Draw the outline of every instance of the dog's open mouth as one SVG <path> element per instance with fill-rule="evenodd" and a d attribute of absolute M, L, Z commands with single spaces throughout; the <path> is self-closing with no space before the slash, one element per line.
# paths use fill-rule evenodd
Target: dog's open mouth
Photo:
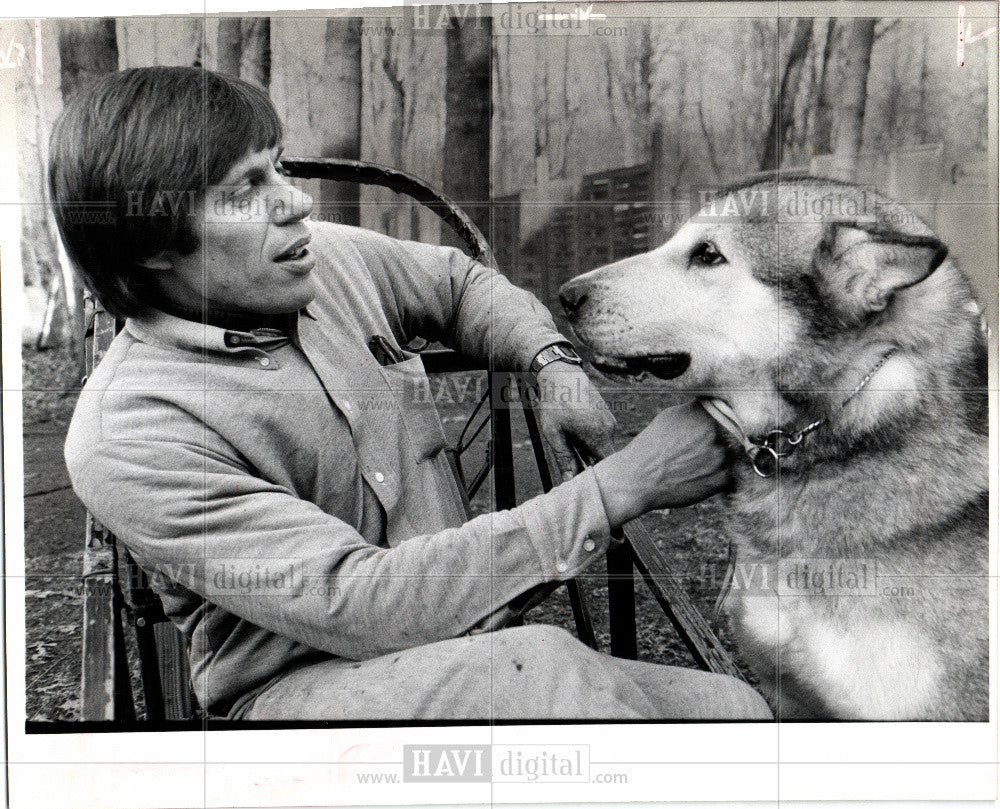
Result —
<path fill-rule="evenodd" d="M 630 381 L 640 382 L 651 376 L 663 380 L 669 380 L 679 377 L 690 367 L 691 355 L 687 353 L 670 353 L 659 355 L 647 355 L 632 357 L 609 357 L 595 354 L 591 362 L 595 369 L 606 376 L 628 379 Z"/>

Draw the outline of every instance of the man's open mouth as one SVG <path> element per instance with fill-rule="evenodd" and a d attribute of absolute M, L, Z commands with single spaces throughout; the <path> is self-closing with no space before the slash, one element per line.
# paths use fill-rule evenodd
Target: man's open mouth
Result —
<path fill-rule="evenodd" d="M 308 253 L 308 245 L 311 239 L 309 236 L 304 236 L 294 242 L 273 259 L 277 262 L 298 260 L 305 257 Z"/>
<path fill-rule="evenodd" d="M 592 360 L 593 367 L 605 376 L 622 378 L 637 382 L 653 377 L 663 380 L 669 380 L 679 377 L 690 367 L 691 357 L 689 353 L 679 352 L 657 355 L 647 355 L 632 357 L 609 357 L 596 354 Z"/>

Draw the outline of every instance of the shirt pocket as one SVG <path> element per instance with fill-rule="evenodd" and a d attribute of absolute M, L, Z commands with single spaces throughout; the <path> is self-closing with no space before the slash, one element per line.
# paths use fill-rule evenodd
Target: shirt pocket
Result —
<path fill-rule="evenodd" d="M 434 457 L 447 446 L 447 439 L 432 394 L 432 390 L 420 356 L 414 355 L 400 362 L 381 367 L 397 401 L 402 414 L 404 427 L 411 445 L 415 462 L 420 463 Z"/>

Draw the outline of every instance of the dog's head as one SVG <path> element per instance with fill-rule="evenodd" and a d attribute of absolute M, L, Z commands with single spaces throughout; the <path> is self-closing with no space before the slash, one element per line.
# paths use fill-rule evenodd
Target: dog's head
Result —
<path fill-rule="evenodd" d="M 740 391 L 749 427 L 779 424 L 792 416 L 786 397 L 776 395 L 779 389 L 844 384 L 845 361 L 858 379 L 888 347 L 932 342 L 958 308 L 964 326 L 976 323 L 968 286 L 949 261 L 946 277 L 934 282 L 948 250 L 916 216 L 897 203 L 859 187 L 814 178 L 770 180 L 734 187 L 712 198 L 661 247 L 581 275 L 562 286 L 559 295 L 574 330 L 593 353 L 593 365 L 604 374 L 632 382 L 690 389 L 731 398 Z"/>

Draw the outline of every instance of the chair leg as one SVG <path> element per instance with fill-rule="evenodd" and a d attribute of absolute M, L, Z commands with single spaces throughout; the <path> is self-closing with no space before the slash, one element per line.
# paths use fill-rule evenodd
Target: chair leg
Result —
<path fill-rule="evenodd" d="M 493 407 L 491 414 L 491 422 L 495 500 L 496 510 L 508 510 L 515 507 L 516 501 L 511 430 L 510 405 L 502 403 Z M 502 375 L 505 386 L 511 384 L 508 375 Z"/>
<path fill-rule="evenodd" d="M 610 547 L 607 554 L 609 616 L 611 640 L 611 652 L 613 656 L 635 660 L 637 656 L 636 623 L 634 587 L 634 569 L 628 546 L 623 544 L 617 547 Z"/>
<path fill-rule="evenodd" d="M 123 606 L 120 595 L 114 596 L 114 607 L 113 612 L 116 618 L 113 630 L 114 658 L 114 708 L 116 720 L 128 722 L 137 720 L 131 685 L 131 680 L 125 645 L 123 622 Z"/>
<path fill-rule="evenodd" d="M 543 491 L 548 493 L 553 487 L 553 481 L 543 443 L 534 405 L 526 385 L 518 378 L 519 395 L 522 405 L 522 409 Z M 573 612 L 578 638 L 593 649 L 598 650 L 598 645 L 592 619 L 583 594 L 576 579 L 567 582 L 567 588 Z"/>
<path fill-rule="evenodd" d="M 595 650 L 599 650 L 593 623 L 584 595 L 576 579 L 567 581 L 567 589 L 574 616 L 578 639 Z"/>
<path fill-rule="evenodd" d="M 138 618 L 135 622 L 135 633 L 139 655 L 140 668 L 146 707 L 146 718 L 153 722 L 161 722 L 165 719 L 162 688 L 153 626 L 146 623 L 144 618 Z"/>

